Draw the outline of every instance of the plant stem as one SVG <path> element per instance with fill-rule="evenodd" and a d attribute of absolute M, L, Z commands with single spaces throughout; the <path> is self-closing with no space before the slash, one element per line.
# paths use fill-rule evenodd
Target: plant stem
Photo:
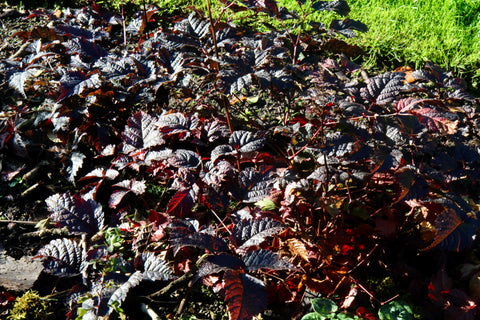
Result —
<path fill-rule="evenodd" d="M 126 26 L 125 22 L 124 7 L 124 1 L 122 0 L 121 18 L 122 22 L 123 34 L 124 46 L 125 50 L 127 47 L 127 43 Z"/>
<path fill-rule="evenodd" d="M 227 97 L 223 95 L 222 100 L 225 111 L 228 125 L 230 132 L 230 134 L 233 134 L 234 130 L 232 125 L 231 120 L 229 109 L 229 101 Z M 237 153 L 236 154 L 237 168 L 240 173 L 241 171 L 241 169 L 240 156 L 238 152 L 238 149 L 236 149 Z"/>
<path fill-rule="evenodd" d="M 211 28 L 212 38 L 214 45 L 215 55 L 217 59 L 219 58 L 217 46 L 216 39 L 215 30 L 212 16 L 211 11 L 210 0 L 206 0 L 208 13 L 209 17 L 210 25 Z"/>

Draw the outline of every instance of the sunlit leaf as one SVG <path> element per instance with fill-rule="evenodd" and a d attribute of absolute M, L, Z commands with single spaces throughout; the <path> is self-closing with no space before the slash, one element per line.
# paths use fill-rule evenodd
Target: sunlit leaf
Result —
<path fill-rule="evenodd" d="M 281 222 L 268 218 L 264 218 L 259 220 L 251 219 L 247 219 L 243 220 L 236 224 L 232 231 L 231 239 L 234 244 L 238 247 L 247 248 L 251 246 L 257 245 L 264 241 L 266 237 L 268 237 L 278 233 L 286 227 Z"/>
<path fill-rule="evenodd" d="M 131 288 L 138 286 L 142 280 L 143 277 L 141 271 L 137 271 L 131 275 L 128 280 L 124 283 L 116 290 L 114 292 L 110 298 L 108 302 L 109 307 L 110 305 L 109 314 L 113 312 L 116 309 L 112 307 L 112 306 L 115 302 L 117 307 L 120 307 L 124 300 L 126 299 L 127 295 Z"/>
<path fill-rule="evenodd" d="M 86 254 L 80 243 L 70 239 L 62 238 L 64 239 L 56 239 L 51 241 L 41 249 L 38 252 L 37 256 L 42 258 L 46 272 L 56 275 L 60 275 L 62 276 L 76 274 L 80 273 L 85 266 L 84 265 L 86 258 Z"/>
<path fill-rule="evenodd" d="M 178 218 L 188 217 L 191 213 L 191 210 L 198 197 L 200 191 L 198 186 L 195 185 L 191 188 L 185 188 L 178 190 L 169 202 L 167 208 L 168 208 L 167 212 L 172 215 Z"/>
<path fill-rule="evenodd" d="M 196 152 L 189 150 L 181 149 L 179 149 L 175 151 L 173 156 L 168 158 L 168 162 L 172 165 L 179 168 L 193 169 L 199 166 L 201 162 L 201 158 Z"/>
<path fill-rule="evenodd" d="M 71 156 L 71 160 L 72 164 L 67 170 L 69 174 L 68 180 L 74 184 L 75 184 L 75 179 L 78 172 L 82 167 L 84 161 L 86 157 L 85 155 L 79 152 L 73 152 Z"/>
<path fill-rule="evenodd" d="M 102 83 L 98 73 L 95 73 L 88 75 L 81 72 L 69 72 L 64 75 L 60 80 L 60 84 L 61 92 L 57 99 L 57 103 L 61 101 L 68 97 L 76 95 L 81 96 L 88 90 L 96 89 L 100 87 Z"/>
<path fill-rule="evenodd" d="M 40 69 L 31 67 L 31 68 L 26 69 L 23 71 L 19 71 L 15 73 L 10 77 L 9 82 L 9 86 L 15 89 L 25 97 L 27 97 L 25 90 L 25 85 L 28 80 L 36 75 Z"/>
<path fill-rule="evenodd" d="M 343 16 L 347 16 L 350 11 L 350 8 L 347 2 L 348 1 L 340 0 L 334 0 L 332 1 L 317 1 L 313 3 L 312 8 L 319 11 L 324 10 L 334 11 L 339 14 Z"/>
<path fill-rule="evenodd" d="M 160 280 L 164 281 L 167 280 L 171 280 L 176 278 L 172 270 L 165 260 L 151 252 L 147 252 L 142 254 L 143 263 L 144 269 L 142 277 L 145 280 L 155 281 Z"/>
<path fill-rule="evenodd" d="M 251 319 L 266 308 L 267 304 L 267 295 L 264 284 L 259 280 L 247 274 L 242 273 L 238 271 L 226 271 L 223 277 L 225 301 L 230 315 L 230 319 L 235 320 L 244 320 Z"/>
<path fill-rule="evenodd" d="M 244 265 L 243 261 L 237 257 L 229 254 L 222 253 L 208 256 L 202 263 L 199 268 L 197 273 L 197 277 L 204 277 L 204 276 L 229 270 L 241 269 Z"/>
<path fill-rule="evenodd" d="M 269 250 L 259 249 L 261 250 L 257 250 L 249 252 L 243 257 L 243 260 L 247 269 L 251 271 L 260 269 L 279 270 L 292 270 L 296 268 L 290 263 L 286 261 L 281 259 L 277 254 Z"/>
<path fill-rule="evenodd" d="M 92 200 L 85 200 L 78 194 L 71 195 L 67 193 L 62 194 L 56 194 L 49 197 L 45 200 L 48 209 L 51 213 L 50 218 L 60 226 L 66 226 L 71 233 L 95 233 L 102 229 L 104 224 L 104 214 L 101 205 Z"/>
<path fill-rule="evenodd" d="M 232 133 L 232 134 L 229 140 L 229 143 L 232 147 L 240 152 L 248 152 L 255 151 L 261 148 L 265 143 L 265 138 L 262 137 L 258 138 L 252 133 L 248 131 L 239 130 Z"/>
<path fill-rule="evenodd" d="M 370 101 L 374 101 L 378 104 L 385 104 L 392 101 L 399 96 L 400 93 L 408 89 L 404 82 L 405 74 L 401 72 L 387 72 L 385 73 L 374 77 L 369 79 L 368 83 L 366 88 L 361 88 L 361 95 L 363 99 Z"/>
<path fill-rule="evenodd" d="M 124 148 L 124 152 L 127 153 L 134 151 L 138 149 L 147 148 L 163 144 L 164 141 L 158 128 L 155 124 L 157 119 L 141 111 L 136 113 L 128 119 L 128 121 L 122 136 L 125 143 Z"/>
<path fill-rule="evenodd" d="M 114 191 L 111 195 L 109 201 L 109 208 L 116 208 L 122 200 L 127 193 L 131 192 L 137 195 L 144 194 L 146 190 L 146 186 L 145 181 L 138 181 L 134 179 L 129 180 L 124 180 L 118 183 L 113 185 L 113 187 L 121 188 Z"/>

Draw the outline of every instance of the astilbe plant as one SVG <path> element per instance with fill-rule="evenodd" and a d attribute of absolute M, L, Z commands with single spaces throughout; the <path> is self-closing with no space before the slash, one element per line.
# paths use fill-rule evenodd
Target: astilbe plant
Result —
<path fill-rule="evenodd" d="M 299 1 L 303 13 L 290 12 L 271 1 L 224 2 L 226 8 L 267 14 L 278 20 L 299 22 L 292 29 L 258 32 L 220 20 L 213 23 L 197 10 L 182 19 L 171 18 L 170 27 L 154 28 L 166 18 L 154 7 L 138 14 L 127 27 L 128 47 L 122 46 L 122 19 L 95 6 L 61 12 L 37 11 L 31 14 L 46 16 L 52 23 L 14 34 L 27 43 L 22 56 L 0 62 L 4 82 L 0 88 L 25 104 L 21 111 L 12 100 L 4 100 L 1 108 L 14 114 L 1 123 L 0 146 L 8 161 L 28 165 L 38 156 L 60 168 L 63 186 L 45 199 L 52 223 L 68 230 L 71 237 L 53 240 L 38 251 L 47 272 L 63 277 L 79 274 L 78 284 L 68 295 L 70 304 L 68 317 L 105 316 L 119 312 L 132 289 L 154 281 L 156 288 L 147 295 L 150 302 L 165 296 L 188 281 L 188 288 L 201 282 L 223 296 L 231 319 L 250 319 L 267 308 L 291 318 L 300 317 L 308 295 L 314 293 L 335 299 L 342 308 L 373 320 L 372 312 L 397 296 L 383 296 L 364 281 L 375 276 L 395 279 L 399 294 L 411 294 L 410 302 L 440 314 L 475 317 L 476 301 L 450 281 L 451 264 L 441 259 L 425 268 L 421 263 L 439 251 L 443 257 L 472 247 L 478 226 L 478 102 L 466 92 L 463 82 L 429 63 L 421 70 L 401 69 L 368 78 L 350 58 L 362 52 L 340 38 L 353 35 L 353 30 L 366 31 L 364 24 L 348 19 L 334 20 L 328 28 L 316 23 L 307 28 L 302 17 L 313 10 L 331 10 L 344 17 L 350 12 L 346 1 L 317 1 L 309 5 Z M 165 191 L 152 193 L 152 185 Z"/>

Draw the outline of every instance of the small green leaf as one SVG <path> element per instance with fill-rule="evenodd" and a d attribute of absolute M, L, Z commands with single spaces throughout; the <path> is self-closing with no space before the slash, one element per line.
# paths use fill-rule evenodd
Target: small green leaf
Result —
<path fill-rule="evenodd" d="M 335 319 L 342 320 L 362 320 L 359 317 L 350 313 L 337 313 Z"/>
<path fill-rule="evenodd" d="M 378 315 L 381 320 L 413 320 L 413 314 L 412 310 L 408 304 L 402 301 L 393 301 L 379 308 Z"/>
<path fill-rule="evenodd" d="M 251 104 L 255 104 L 258 103 L 259 99 L 260 99 L 260 95 L 256 95 L 258 96 L 249 97 L 247 98 L 247 102 Z"/>
<path fill-rule="evenodd" d="M 328 318 L 316 312 L 312 312 L 305 315 L 300 319 L 303 320 L 325 320 Z"/>
<path fill-rule="evenodd" d="M 255 205 L 265 211 L 269 211 L 274 210 L 277 208 L 276 204 L 271 200 L 267 198 L 263 198 L 265 199 L 260 200 L 255 203 Z"/>
<path fill-rule="evenodd" d="M 328 316 L 332 313 L 337 311 L 338 310 L 338 306 L 332 300 L 324 298 L 318 298 L 312 300 L 312 304 L 314 311 L 324 316 Z"/>

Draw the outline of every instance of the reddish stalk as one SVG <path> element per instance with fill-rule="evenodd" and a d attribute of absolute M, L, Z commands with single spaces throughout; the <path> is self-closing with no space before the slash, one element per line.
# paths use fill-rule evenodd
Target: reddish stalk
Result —
<path fill-rule="evenodd" d="M 206 0 L 208 13 L 209 17 L 210 24 L 213 43 L 214 43 L 214 47 L 215 55 L 217 59 L 219 58 L 217 46 L 216 39 L 214 24 L 211 12 L 210 0 Z"/>

